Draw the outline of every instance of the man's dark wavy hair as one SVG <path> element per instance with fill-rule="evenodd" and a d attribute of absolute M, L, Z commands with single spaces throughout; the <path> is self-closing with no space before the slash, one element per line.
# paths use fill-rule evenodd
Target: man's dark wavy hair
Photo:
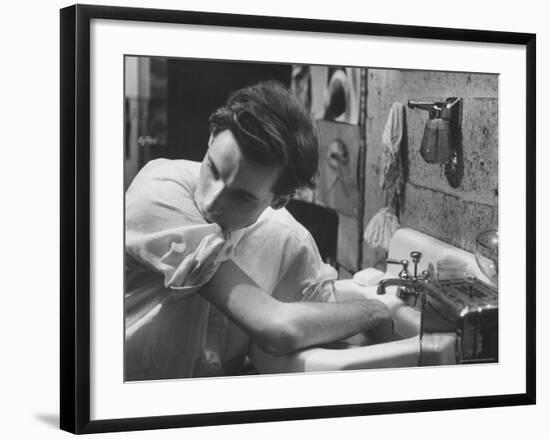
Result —
<path fill-rule="evenodd" d="M 246 159 L 263 165 L 281 165 L 281 173 L 272 191 L 278 195 L 292 194 L 296 189 L 307 187 L 314 188 L 318 166 L 319 152 L 319 139 L 315 122 L 299 100 L 295 97 L 281 84 L 275 81 L 265 81 L 236 91 L 230 95 L 225 105 L 214 112 L 209 118 L 210 132 L 214 136 L 227 129 L 231 131 Z"/>

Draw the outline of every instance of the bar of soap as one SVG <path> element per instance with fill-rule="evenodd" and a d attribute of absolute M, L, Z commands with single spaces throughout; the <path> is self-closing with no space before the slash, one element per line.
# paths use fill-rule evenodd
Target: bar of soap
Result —
<path fill-rule="evenodd" d="M 353 277 L 354 281 L 358 284 L 364 286 L 370 286 L 377 285 L 384 275 L 384 272 L 374 268 L 370 267 L 360 271 L 356 273 Z"/>

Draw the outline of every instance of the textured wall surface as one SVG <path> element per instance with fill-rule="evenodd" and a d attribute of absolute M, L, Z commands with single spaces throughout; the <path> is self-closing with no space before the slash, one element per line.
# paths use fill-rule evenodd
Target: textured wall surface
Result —
<path fill-rule="evenodd" d="M 406 135 L 403 144 L 408 170 L 401 224 L 424 232 L 444 241 L 469 251 L 473 251 L 473 240 L 479 230 L 498 223 L 498 75 L 375 69 L 368 69 L 368 91 L 366 189 L 365 198 L 366 208 L 364 221 L 366 227 L 371 217 L 384 205 L 379 183 L 382 133 L 392 104 L 398 101 L 406 106 L 408 100 L 442 101 L 449 97 L 462 97 L 462 142 L 464 154 L 464 176 L 459 188 L 453 189 L 446 179 L 443 165 L 425 163 L 419 152 L 428 112 L 417 109 L 405 109 Z M 363 266 L 375 265 L 376 260 L 375 253 L 365 245 Z"/>

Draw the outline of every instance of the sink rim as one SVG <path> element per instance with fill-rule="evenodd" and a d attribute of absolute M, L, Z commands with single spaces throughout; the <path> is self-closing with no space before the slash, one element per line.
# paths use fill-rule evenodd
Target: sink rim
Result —
<path fill-rule="evenodd" d="M 331 348 L 322 346 L 312 347 L 290 355 L 279 357 L 268 355 L 255 345 L 251 347 L 249 354 L 254 365 L 260 373 L 294 373 L 299 372 L 352 370 L 365 369 L 411 367 L 418 366 L 420 351 L 419 331 L 420 327 L 420 313 L 406 304 L 394 294 L 398 288 L 388 288 L 388 294 L 384 296 L 377 296 L 376 291 L 376 286 L 367 287 L 359 285 L 351 279 L 335 281 L 336 298 L 338 302 L 354 300 L 377 299 L 386 304 L 390 310 L 394 323 L 403 319 L 414 322 L 408 327 L 397 324 L 394 330 L 394 339 L 380 343 L 364 345 L 351 345 L 350 348 L 342 349 Z"/>

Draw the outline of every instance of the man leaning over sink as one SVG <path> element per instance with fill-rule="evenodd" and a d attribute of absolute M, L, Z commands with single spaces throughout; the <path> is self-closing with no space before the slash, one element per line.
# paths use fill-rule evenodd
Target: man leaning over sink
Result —
<path fill-rule="evenodd" d="M 268 81 L 236 91 L 228 99 L 225 106 L 211 114 L 208 148 L 202 162 L 160 159 L 149 162 L 137 175 L 126 193 L 125 290 L 125 380 L 193 377 L 212 375 L 212 361 L 221 361 L 221 374 L 238 374 L 252 342 L 270 355 L 282 356 L 310 347 L 335 341 L 366 331 L 382 339 L 392 330 L 388 307 L 376 299 L 335 303 L 336 270 L 322 261 L 315 243 L 308 231 L 292 217 L 284 207 L 298 189 L 313 186 L 318 164 L 318 137 L 314 122 L 301 103 L 280 84 Z M 211 349 L 208 318 L 211 306 L 225 316 L 228 326 L 216 336 L 217 348 Z"/>

